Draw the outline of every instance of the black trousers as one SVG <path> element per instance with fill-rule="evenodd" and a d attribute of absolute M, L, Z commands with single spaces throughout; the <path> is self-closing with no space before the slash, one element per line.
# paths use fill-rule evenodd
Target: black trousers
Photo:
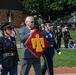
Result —
<path fill-rule="evenodd" d="M 57 43 L 59 48 L 61 48 L 61 39 L 57 39 Z"/>
<path fill-rule="evenodd" d="M 64 39 L 64 44 L 65 48 L 68 48 L 69 39 L 65 40 Z"/>

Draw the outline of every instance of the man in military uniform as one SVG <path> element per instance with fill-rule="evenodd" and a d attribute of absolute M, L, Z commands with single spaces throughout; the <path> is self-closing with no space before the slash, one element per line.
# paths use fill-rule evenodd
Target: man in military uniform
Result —
<path fill-rule="evenodd" d="M 11 31 L 12 27 L 11 27 L 10 23 L 7 23 L 1 27 L 1 29 L 3 32 L 3 37 L 0 37 L 0 67 L 2 68 L 1 75 L 7 75 L 9 71 L 10 75 L 17 75 L 17 66 L 19 59 L 16 45 L 16 41 L 15 38 L 10 36 L 11 35 Z"/>
<path fill-rule="evenodd" d="M 62 35 L 62 31 L 60 27 L 61 26 L 57 26 L 56 35 L 58 47 L 61 48 L 61 41 Z"/>
<path fill-rule="evenodd" d="M 67 26 L 66 28 L 65 26 L 65 31 L 63 32 L 64 38 L 63 37 L 64 41 L 64 44 L 65 48 L 68 48 L 68 45 L 70 37 L 70 33 Z"/>
<path fill-rule="evenodd" d="M 51 27 L 51 24 L 50 23 L 46 23 L 45 25 L 45 29 L 46 30 L 42 31 L 42 35 L 46 38 L 49 43 L 47 44 L 49 44 L 43 55 L 43 57 L 45 61 L 45 62 L 41 69 L 42 69 L 42 75 L 45 75 L 46 70 L 48 70 L 48 75 L 54 75 L 53 70 L 53 57 L 55 53 L 54 49 L 56 49 L 57 53 L 60 54 L 61 54 L 60 50 L 59 49 L 57 44 L 56 44 L 53 32 L 50 31 Z"/>

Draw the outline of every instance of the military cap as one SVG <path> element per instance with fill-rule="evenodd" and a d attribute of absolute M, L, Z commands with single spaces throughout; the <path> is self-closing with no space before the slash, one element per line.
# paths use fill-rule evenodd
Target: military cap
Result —
<path fill-rule="evenodd" d="M 41 26 L 44 26 L 46 24 L 41 24 Z"/>
<path fill-rule="evenodd" d="M 63 28 L 68 29 L 68 27 L 66 26 Z"/>
<path fill-rule="evenodd" d="M 48 20 L 43 23 L 52 23 L 50 22 L 52 21 Z"/>
<path fill-rule="evenodd" d="M 11 30 L 12 28 L 11 23 L 9 22 L 1 26 L 1 30 Z"/>
<path fill-rule="evenodd" d="M 51 23 L 45 23 L 46 25 L 53 26 Z"/>

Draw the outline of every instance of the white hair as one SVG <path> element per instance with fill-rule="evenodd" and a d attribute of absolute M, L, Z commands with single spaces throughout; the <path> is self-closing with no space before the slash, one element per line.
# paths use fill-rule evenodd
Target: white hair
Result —
<path fill-rule="evenodd" d="M 25 23 L 31 19 L 35 20 L 34 19 L 34 17 L 32 16 L 28 16 L 27 18 L 26 16 Z"/>

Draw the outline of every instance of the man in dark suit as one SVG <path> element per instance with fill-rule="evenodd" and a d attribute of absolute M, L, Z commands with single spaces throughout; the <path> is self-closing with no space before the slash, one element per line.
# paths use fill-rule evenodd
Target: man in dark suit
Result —
<path fill-rule="evenodd" d="M 24 44 L 28 39 L 30 35 L 34 32 L 34 28 L 33 30 L 31 30 L 34 26 L 34 18 L 32 16 L 28 16 L 27 18 L 26 16 L 25 22 L 26 26 L 23 26 L 20 30 L 20 42 L 21 40 L 23 50 L 22 51 L 22 62 L 21 71 L 20 75 L 28 75 L 28 73 L 31 67 L 31 65 L 33 65 L 36 75 L 42 75 L 40 68 L 41 68 L 40 65 L 40 59 L 35 56 L 33 55 L 35 54 L 32 54 L 28 47 L 25 45 Z"/>
<path fill-rule="evenodd" d="M 59 51 L 58 46 L 55 41 L 53 32 L 51 30 L 51 24 L 50 23 L 46 23 L 45 25 L 45 29 L 46 30 L 42 31 L 42 35 L 46 38 L 49 43 L 49 44 L 43 55 L 43 57 L 45 61 L 44 65 L 42 67 L 42 75 L 45 75 L 46 70 L 48 70 L 48 74 L 50 75 L 54 75 L 53 70 L 53 55 L 55 54 L 54 49 L 55 48 L 58 54 L 61 54 L 60 49 Z"/>

